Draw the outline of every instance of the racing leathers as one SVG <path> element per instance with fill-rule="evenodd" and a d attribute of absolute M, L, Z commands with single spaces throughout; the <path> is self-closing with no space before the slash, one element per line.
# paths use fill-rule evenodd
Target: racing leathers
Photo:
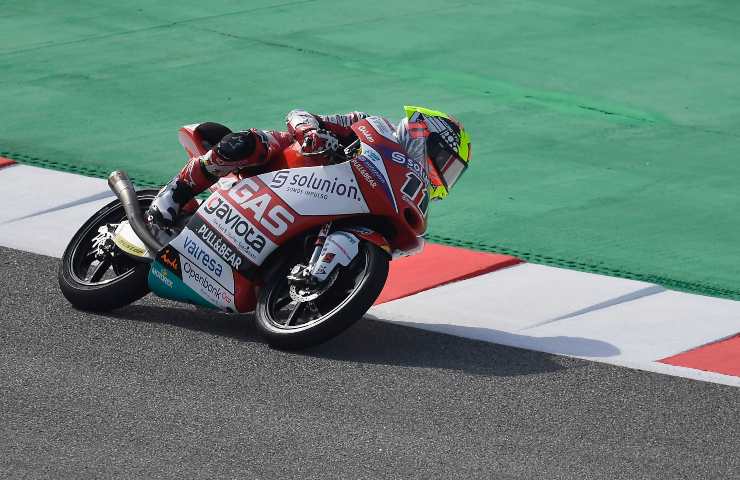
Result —
<path fill-rule="evenodd" d="M 201 124 L 205 131 L 204 137 L 213 138 L 215 145 L 203 155 L 191 158 L 177 175 L 160 191 L 148 210 L 147 219 L 153 226 L 163 228 L 171 226 L 183 209 L 192 213 L 197 207 L 194 197 L 216 183 L 220 177 L 236 172 L 246 176 L 275 170 L 270 166 L 283 150 L 297 141 L 301 145 L 303 153 L 311 153 L 335 150 L 350 143 L 356 138 L 351 128 L 352 124 L 369 116 L 362 112 L 352 112 L 345 114 L 317 115 L 301 110 L 292 110 L 286 117 L 287 131 L 268 131 L 253 129 L 231 133 L 226 127 L 215 123 Z"/>

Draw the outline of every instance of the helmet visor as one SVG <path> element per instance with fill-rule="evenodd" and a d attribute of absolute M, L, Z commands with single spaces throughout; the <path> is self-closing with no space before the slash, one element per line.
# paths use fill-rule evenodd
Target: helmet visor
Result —
<path fill-rule="evenodd" d="M 427 142 L 427 154 L 439 177 L 448 190 L 456 183 L 467 167 L 467 162 L 463 161 L 458 154 L 450 149 L 446 142 L 436 133 L 431 133 Z"/>

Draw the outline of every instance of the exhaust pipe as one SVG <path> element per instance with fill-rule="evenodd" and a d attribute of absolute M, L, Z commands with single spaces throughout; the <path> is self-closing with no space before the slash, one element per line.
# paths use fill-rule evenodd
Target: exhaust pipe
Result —
<path fill-rule="evenodd" d="M 135 190 L 127 174 L 123 171 L 118 170 L 111 173 L 108 178 L 108 185 L 115 194 L 122 204 L 131 226 L 134 232 L 144 244 L 153 256 L 165 247 L 152 234 L 148 228 L 143 217 Z"/>

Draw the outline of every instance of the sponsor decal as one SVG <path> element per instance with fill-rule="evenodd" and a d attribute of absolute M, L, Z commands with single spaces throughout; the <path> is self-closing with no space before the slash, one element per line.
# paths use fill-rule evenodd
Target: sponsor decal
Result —
<path fill-rule="evenodd" d="M 131 227 L 128 221 L 122 221 L 116 229 L 113 239 L 114 243 L 123 251 L 131 255 L 140 257 L 147 256 L 147 250 Z"/>
<path fill-rule="evenodd" d="M 260 187 L 254 180 L 247 178 L 242 181 L 238 186 L 229 191 L 228 195 L 240 205 L 244 209 L 250 211 L 254 215 L 254 219 L 271 234 L 278 237 L 284 234 L 287 230 L 290 224 L 294 223 L 295 217 L 284 207 L 278 204 L 274 204 L 272 196 L 268 193 L 258 194 Z"/>
<path fill-rule="evenodd" d="M 362 163 L 356 158 L 350 161 L 360 175 L 373 189 L 377 187 L 378 183 L 368 171 L 364 167 Z"/>
<path fill-rule="evenodd" d="M 181 278 L 176 276 L 161 263 L 159 257 L 153 263 L 148 276 L 148 284 L 151 290 L 158 295 L 165 298 L 169 298 L 207 307 L 213 308 L 214 304 L 185 284 Z"/>
<path fill-rule="evenodd" d="M 161 266 L 154 264 L 150 271 L 154 277 L 155 277 L 163 284 L 170 289 L 173 288 L 173 284 L 174 284 L 172 279 L 168 277 L 169 273 L 167 270 L 161 268 Z"/>
<path fill-rule="evenodd" d="M 386 195 L 393 205 L 396 211 L 398 210 L 396 201 L 391 188 L 391 183 L 386 170 L 385 165 L 381 156 L 379 153 L 367 144 L 361 143 L 361 156 L 356 159 L 364 165 L 383 188 Z"/>
<path fill-rule="evenodd" d="M 219 194 L 213 194 L 204 204 L 198 212 L 202 219 L 227 239 L 238 249 L 239 253 L 258 265 L 278 246 L 269 239 L 249 220 Z M 226 260 L 233 266 L 237 261 L 236 257 Z M 240 262 L 240 267 L 244 267 L 244 263 Z M 205 235 L 205 230 L 200 234 Z"/>
<path fill-rule="evenodd" d="M 362 145 L 361 154 L 366 157 L 374 162 L 375 164 L 382 163 L 382 158 L 380 154 L 373 148 L 365 144 L 360 144 Z"/>
<path fill-rule="evenodd" d="M 375 116 L 371 116 L 366 119 L 376 132 L 390 141 L 396 143 L 397 141 L 395 134 L 391 126 L 385 118 Z"/>
<path fill-rule="evenodd" d="M 235 310 L 233 293 L 227 290 L 221 285 L 216 282 L 202 270 L 194 264 L 183 258 L 182 261 L 182 277 L 185 284 L 209 302 L 218 307 L 231 310 Z"/>
<path fill-rule="evenodd" d="M 199 217 L 195 217 L 191 221 L 188 226 L 195 234 L 223 260 L 232 268 L 243 271 L 249 268 L 252 264 L 236 250 L 237 249 Z"/>
<path fill-rule="evenodd" d="M 330 248 L 336 247 L 335 248 L 345 255 L 346 258 L 351 260 L 358 253 L 354 250 L 353 253 L 348 252 L 347 249 L 352 250 L 359 242 L 355 236 L 344 232 L 338 231 L 328 237 L 326 241 L 327 246 L 323 249 L 326 251 Z"/>
<path fill-rule="evenodd" d="M 114 238 L 114 242 L 122 251 L 126 252 L 135 256 L 146 256 L 146 249 L 135 245 L 127 240 L 123 237 L 119 235 Z"/>
<path fill-rule="evenodd" d="M 426 169 L 416 161 L 408 157 L 402 153 L 398 151 L 393 151 L 391 154 L 391 158 L 394 162 L 404 166 L 408 168 L 423 180 L 427 186 L 430 184 L 429 178 Z"/>
<path fill-rule="evenodd" d="M 387 239 L 377 232 L 368 228 L 360 226 L 353 226 L 349 227 L 344 227 L 345 230 L 350 233 L 357 237 L 367 240 L 379 246 L 385 250 L 389 253 L 391 252 L 389 245 L 387 243 Z"/>
<path fill-rule="evenodd" d="M 325 280 L 330 273 L 339 265 L 347 266 L 358 253 L 359 249 L 359 241 L 354 235 L 341 231 L 337 231 L 328 236 L 322 250 L 319 262 L 312 269 L 311 274 L 320 280 Z"/>
<path fill-rule="evenodd" d="M 224 269 L 222 265 L 216 261 L 216 259 L 207 253 L 207 251 L 197 244 L 195 240 L 191 237 L 186 237 L 183 243 L 185 248 L 188 253 L 190 258 L 197 261 L 208 270 L 217 276 L 221 276 Z"/>
<path fill-rule="evenodd" d="M 358 130 L 363 133 L 363 134 L 367 140 L 371 143 L 375 143 L 375 138 L 367 127 L 367 126 L 363 125 L 359 125 Z"/>
<path fill-rule="evenodd" d="M 171 246 L 167 246 L 160 255 L 159 258 L 160 262 L 167 267 L 172 271 L 178 276 L 180 276 L 180 261 L 178 253 Z"/>
<path fill-rule="evenodd" d="M 177 258 L 171 258 L 166 254 L 164 254 L 161 258 L 164 264 L 170 267 L 171 269 L 176 270 L 178 269 L 179 263 Z"/>
<path fill-rule="evenodd" d="M 182 256 L 180 260 L 184 263 L 186 258 L 205 272 L 212 277 L 214 282 L 218 282 L 232 293 L 234 288 L 233 273 L 231 267 L 210 248 L 203 243 L 196 235 L 193 231 L 186 227 L 179 236 L 172 240 L 171 245 L 178 249 Z M 181 275 L 184 275 L 181 269 Z"/>
<path fill-rule="evenodd" d="M 308 174 L 295 173 L 287 170 L 282 170 L 275 173 L 272 180 L 269 185 L 272 189 L 278 189 L 285 188 L 286 191 L 324 200 L 329 199 L 329 195 L 333 194 L 353 200 L 358 201 L 362 201 L 358 188 L 355 184 L 354 177 L 345 182 L 336 177 L 332 179 L 319 177 L 315 171 Z"/>
<path fill-rule="evenodd" d="M 273 188 L 279 188 L 285 185 L 288 179 L 289 175 L 289 170 L 282 170 L 274 173 L 274 175 L 269 185 Z"/>
<path fill-rule="evenodd" d="M 351 165 L 347 162 L 339 164 L 316 167 L 306 167 L 267 173 L 258 178 L 268 185 L 270 189 L 296 212 L 301 215 L 333 215 L 363 213 L 369 212 Z M 294 217 L 286 217 L 287 210 L 281 214 L 277 207 L 266 207 L 265 219 L 274 219 L 275 215 L 286 223 L 292 223 Z M 250 198 L 250 203 L 257 200 Z M 264 194 L 269 201 L 269 195 Z"/>

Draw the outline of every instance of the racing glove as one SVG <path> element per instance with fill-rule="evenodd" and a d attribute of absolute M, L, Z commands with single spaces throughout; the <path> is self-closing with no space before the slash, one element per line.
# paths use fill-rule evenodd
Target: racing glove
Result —
<path fill-rule="evenodd" d="M 338 139 L 331 131 L 323 129 L 314 129 L 303 132 L 303 141 L 301 149 L 303 153 L 314 153 L 327 150 L 332 151 L 337 151 L 340 145 Z"/>

